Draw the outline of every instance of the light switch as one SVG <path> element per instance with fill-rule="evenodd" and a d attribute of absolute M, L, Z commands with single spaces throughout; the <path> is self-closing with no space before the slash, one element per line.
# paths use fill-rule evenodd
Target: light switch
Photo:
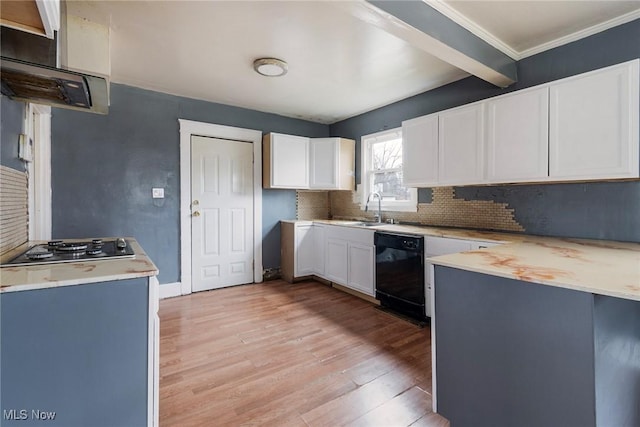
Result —
<path fill-rule="evenodd" d="M 160 198 L 164 198 L 164 188 L 152 188 L 152 198 L 156 199 Z"/>

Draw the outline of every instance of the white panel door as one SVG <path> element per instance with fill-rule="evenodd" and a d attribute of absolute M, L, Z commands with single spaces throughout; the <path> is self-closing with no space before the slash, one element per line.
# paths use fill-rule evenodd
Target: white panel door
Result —
<path fill-rule="evenodd" d="M 502 183 L 547 180 L 548 174 L 548 87 L 522 91 L 487 101 L 487 182 Z"/>
<path fill-rule="evenodd" d="M 550 176 L 559 179 L 594 179 L 638 177 L 639 167 L 638 136 L 639 95 L 638 82 L 638 60 L 632 62 L 589 73 L 551 85 L 550 92 Z"/>
<path fill-rule="evenodd" d="M 192 244 L 192 291 L 200 291 L 253 282 L 253 148 L 251 143 L 196 136 L 192 136 L 191 143 Z"/>
<path fill-rule="evenodd" d="M 409 187 L 414 186 L 437 185 L 438 181 L 438 114 L 434 114 L 402 122 L 403 169 L 403 183 Z"/>
<path fill-rule="evenodd" d="M 338 186 L 338 167 L 339 161 L 338 157 L 339 153 L 339 138 L 312 138 L 309 143 L 310 157 L 309 161 L 310 173 L 309 187 L 313 189 L 336 189 Z"/>
<path fill-rule="evenodd" d="M 482 184 L 484 180 L 484 104 L 480 103 L 453 109 L 439 114 L 439 184 Z"/>
<path fill-rule="evenodd" d="M 349 243 L 348 248 L 348 287 L 371 296 L 375 296 L 374 271 L 375 246 L 355 244 Z"/>

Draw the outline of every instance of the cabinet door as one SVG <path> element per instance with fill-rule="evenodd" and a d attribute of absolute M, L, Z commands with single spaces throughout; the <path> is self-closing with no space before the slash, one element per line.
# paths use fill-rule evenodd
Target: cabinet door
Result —
<path fill-rule="evenodd" d="M 353 289 L 371 296 L 375 295 L 374 274 L 374 265 L 375 253 L 374 246 L 349 243 L 348 248 L 348 282 L 347 286 Z"/>
<path fill-rule="evenodd" d="M 321 225 L 314 224 L 313 229 L 314 253 L 313 251 L 314 259 L 314 273 L 321 277 L 325 277 L 325 252 L 326 238 L 325 227 Z"/>
<path fill-rule="evenodd" d="M 403 181 L 406 186 L 415 186 L 436 185 L 438 181 L 438 115 L 434 114 L 402 122 L 403 169 Z"/>
<path fill-rule="evenodd" d="M 639 105 L 638 84 L 638 60 L 632 62 L 588 73 L 550 86 L 550 177 L 562 179 L 590 179 L 639 177 L 638 128 Z"/>
<path fill-rule="evenodd" d="M 439 175 L 438 184 L 482 184 L 484 179 L 484 104 L 480 103 L 453 109 L 439 114 Z"/>
<path fill-rule="evenodd" d="M 518 92 L 491 100 L 487 102 L 487 177 L 489 182 L 517 182 L 546 180 L 548 176 L 548 87 Z"/>
<path fill-rule="evenodd" d="M 315 265 L 315 258 L 314 253 L 315 249 L 314 240 L 314 230 L 312 225 L 296 225 L 295 230 L 295 264 L 294 277 L 300 277 L 313 274 Z"/>
<path fill-rule="evenodd" d="M 300 189 L 309 188 L 309 171 L 308 167 L 309 157 L 309 138 L 282 134 L 271 134 L 271 187 L 276 188 L 287 188 Z"/>
<path fill-rule="evenodd" d="M 348 285 L 348 243 L 344 240 L 327 237 L 326 241 L 325 260 L 325 274 L 327 279 L 342 285 Z"/>
<path fill-rule="evenodd" d="M 337 189 L 338 185 L 338 170 L 339 138 L 314 138 L 310 140 L 310 176 L 309 187 L 316 189 Z"/>

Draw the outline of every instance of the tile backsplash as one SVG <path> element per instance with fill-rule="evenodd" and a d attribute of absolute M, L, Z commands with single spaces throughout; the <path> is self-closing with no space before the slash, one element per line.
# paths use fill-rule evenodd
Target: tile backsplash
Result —
<path fill-rule="evenodd" d="M 429 203 L 419 202 L 417 212 L 383 212 L 383 219 L 392 218 L 401 222 L 412 222 L 435 226 L 449 226 L 519 232 L 524 232 L 525 228 L 515 220 L 514 209 L 510 208 L 507 203 L 483 200 L 467 200 L 455 197 L 455 189 L 451 187 L 441 187 L 432 189 L 432 199 Z M 360 209 L 360 204 L 354 201 L 354 192 L 346 191 L 312 192 L 304 191 L 297 191 L 297 218 L 301 220 L 336 218 L 373 219 L 374 211 L 365 212 Z"/>

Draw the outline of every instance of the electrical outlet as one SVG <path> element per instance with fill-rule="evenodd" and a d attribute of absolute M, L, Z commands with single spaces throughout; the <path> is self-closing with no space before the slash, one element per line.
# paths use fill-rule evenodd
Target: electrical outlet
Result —
<path fill-rule="evenodd" d="M 152 198 L 156 199 L 160 198 L 164 198 L 164 188 L 152 188 Z"/>

